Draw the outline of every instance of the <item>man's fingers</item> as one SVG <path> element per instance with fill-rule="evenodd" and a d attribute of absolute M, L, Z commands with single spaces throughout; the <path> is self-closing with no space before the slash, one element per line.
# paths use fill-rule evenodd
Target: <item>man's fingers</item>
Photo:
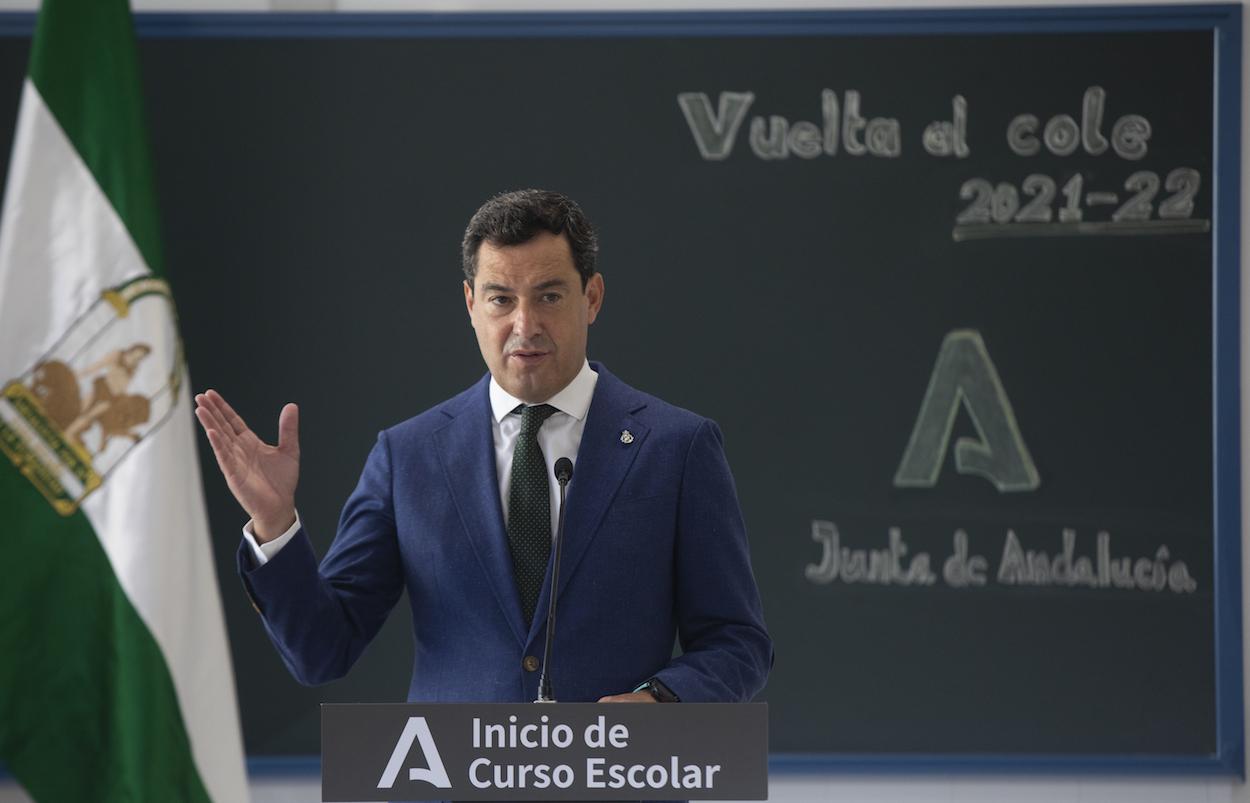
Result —
<path fill-rule="evenodd" d="M 299 407 L 293 403 L 287 403 L 280 412 L 278 432 L 278 450 L 298 458 L 299 454 L 298 428 L 299 422 Z"/>
<path fill-rule="evenodd" d="M 206 431 L 215 430 L 223 437 L 233 440 L 234 436 L 233 429 L 228 426 L 225 421 L 215 410 L 211 402 L 205 394 L 198 394 L 196 398 L 197 406 L 195 412 L 197 418 Z"/>
<path fill-rule="evenodd" d="M 206 433 L 211 431 L 220 430 L 223 425 L 216 418 L 211 408 L 206 403 L 201 400 L 205 397 L 201 394 L 196 396 L 197 405 L 194 411 L 196 417 L 202 427 Z"/>
<path fill-rule="evenodd" d="M 245 459 L 239 438 L 231 433 L 229 428 L 225 427 L 211 409 L 205 406 L 200 406 L 194 411 L 204 430 L 223 474 L 229 482 L 238 472 L 240 465 Z"/>
<path fill-rule="evenodd" d="M 212 404 L 215 411 L 235 435 L 242 435 L 250 430 L 244 421 L 217 391 L 209 389 L 205 395 Z"/>
<path fill-rule="evenodd" d="M 233 437 L 235 431 L 227 423 L 223 414 L 213 399 L 214 392 L 210 391 L 197 395 L 196 400 L 199 408 L 205 411 L 214 428 L 218 429 L 223 434 Z"/>
<path fill-rule="evenodd" d="M 655 698 L 648 692 L 632 692 L 601 697 L 598 701 L 600 703 L 652 703 L 656 702 Z"/>
<path fill-rule="evenodd" d="M 236 463 L 232 448 L 219 430 L 206 428 L 206 434 L 223 475 L 229 479 L 234 472 Z"/>

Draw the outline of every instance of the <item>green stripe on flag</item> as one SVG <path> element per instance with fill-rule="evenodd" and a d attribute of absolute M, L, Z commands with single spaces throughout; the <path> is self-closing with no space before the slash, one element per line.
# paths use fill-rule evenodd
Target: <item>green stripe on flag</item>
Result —
<path fill-rule="evenodd" d="M 0 690 L 0 758 L 35 800 L 45 803 L 96 801 L 209 802 L 209 797 L 195 767 L 171 677 L 159 648 L 123 592 L 89 522 L 81 512 L 63 518 L 55 513 L 33 485 L 6 463 L 0 467 L 0 509 L 5 512 L 0 544 L 7 570 L 0 589 Z"/>
<path fill-rule="evenodd" d="M 126 0 L 58 0 L 43 3 L 38 19 L 29 67 L 31 80 L 125 224 L 150 270 L 159 276 L 163 273 L 154 183 L 145 128 L 134 31 Z"/>
<path fill-rule="evenodd" d="M 144 126 L 134 35 L 126 0 L 44 0 L 36 31 L 5 198 L 5 228 L 0 234 L 0 292 L 7 315 L 0 317 L 0 341 L 6 344 L 0 403 L 0 554 L 8 571 L 0 582 L 0 760 L 39 803 L 210 801 L 234 803 L 247 797 L 227 646 L 203 517 L 183 362 L 164 283 L 148 275 L 161 267 L 153 178 Z M 136 281 L 154 292 L 130 292 Z"/>

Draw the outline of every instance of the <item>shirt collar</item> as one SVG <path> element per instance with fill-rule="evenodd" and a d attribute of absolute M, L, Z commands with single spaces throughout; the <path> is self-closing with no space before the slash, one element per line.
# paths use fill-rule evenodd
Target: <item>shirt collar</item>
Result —
<path fill-rule="evenodd" d="M 585 417 L 588 412 L 598 376 L 594 370 L 590 368 L 588 361 L 584 360 L 582 368 L 569 384 L 544 402 L 580 421 Z M 500 422 L 518 406 L 525 403 L 503 390 L 492 375 L 489 385 L 489 398 L 493 415 L 496 422 Z"/>

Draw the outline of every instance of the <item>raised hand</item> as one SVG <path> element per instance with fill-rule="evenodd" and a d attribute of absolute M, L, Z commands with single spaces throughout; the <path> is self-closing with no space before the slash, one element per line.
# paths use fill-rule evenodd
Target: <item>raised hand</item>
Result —
<path fill-rule="evenodd" d="M 237 501 L 251 517 L 257 541 L 264 542 L 278 537 L 295 522 L 294 496 L 299 474 L 298 407 L 294 404 L 286 404 L 280 412 L 278 446 L 268 445 L 259 439 L 220 394 L 213 390 L 195 396 L 197 418 L 205 431 L 227 484 Z"/>

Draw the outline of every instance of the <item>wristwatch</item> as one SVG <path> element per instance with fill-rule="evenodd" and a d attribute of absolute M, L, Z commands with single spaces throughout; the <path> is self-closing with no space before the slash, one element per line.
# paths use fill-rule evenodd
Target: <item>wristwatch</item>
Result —
<path fill-rule="evenodd" d="M 655 677 L 652 677 L 644 682 L 634 689 L 635 692 L 646 691 L 658 702 L 663 703 L 671 703 L 680 702 L 680 698 L 662 682 Z"/>

